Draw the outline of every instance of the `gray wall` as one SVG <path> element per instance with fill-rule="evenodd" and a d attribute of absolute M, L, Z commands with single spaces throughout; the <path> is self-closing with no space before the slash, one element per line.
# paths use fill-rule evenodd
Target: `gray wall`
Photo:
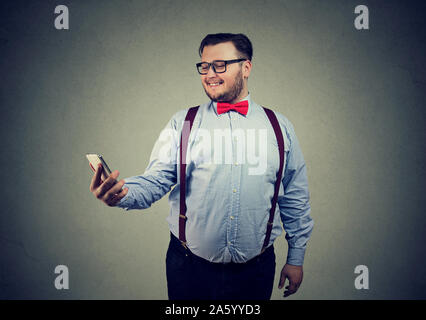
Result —
<path fill-rule="evenodd" d="M 84 155 L 88 152 L 102 153 L 111 167 L 126 177 L 142 173 L 146 167 L 153 144 L 164 125 L 175 112 L 207 101 L 194 65 L 199 59 L 197 51 L 201 39 L 208 33 L 241 32 L 248 35 L 254 46 L 253 70 L 248 86 L 255 101 L 283 113 L 294 125 L 307 163 L 311 196 L 312 216 L 316 223 L 306 254 L 303 283 L 298 293 L 287 299 L 391 299 L 426 298 L 425 201 L 425 41 L 424 6 L 410 1 L 215 1 L 2 1 L 0 27 L 1 180 L 0 251 L 0 298 L 83 299 L 166 299 L 165 256 L 168 243 L 168 226 L 165 219 L 169 211 L 167 195 L 147 210 L 129 212 L 104 206 L 89 192 L 91 174 Z M 370 8 L 370 30 L 357 31 L 354 27 L 354 7 L 364 3 Z M 67 5 L 70 12 L 70 31 L 54 29 L 54 7 L 59 4 Z M 277 289 L 279 273 L 285 261 L 287 245 L 283 236 L 276 243 L 277 275 L 272 299 L 282 299 L 282 293 Z M 70 274 L 70 289 L 59 291 L 53 286 L 55 265 L 67 264 Z M 365 264 L 369 269 L 370 290 L 355 290 L 354 267 Z"/>

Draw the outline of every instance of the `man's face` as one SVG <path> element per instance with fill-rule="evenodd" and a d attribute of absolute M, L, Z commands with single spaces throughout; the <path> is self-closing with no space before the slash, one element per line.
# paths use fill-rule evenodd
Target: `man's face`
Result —
<path fill-rule="evenodd" d="M 226 66 L 226 72 L 222 73 L 214 73 L 212 66 L 206 75 L 201 75 L 201 82 L 206 93 L 209 98 L 214 101 L 235 103 L 237 102 L 248 94 L 247 85 L 243 78 L 248 78 L 251 67 L 250 61 L 244 61 L 242 67 L 240 63 L 234 63 Z M 236 49 L 232 42 L 227 42 L 204 47 L 202 54 L 201 61 L 210 63 L 215 60 L 231 60 L 240 58 Z"/>

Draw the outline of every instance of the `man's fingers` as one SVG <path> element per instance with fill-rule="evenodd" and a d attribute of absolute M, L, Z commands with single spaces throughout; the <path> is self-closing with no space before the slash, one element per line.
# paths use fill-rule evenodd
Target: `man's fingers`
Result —
<path fill-rule="evenodd" d="M 279 289 L 283 288 L 285 279 L 288 278 L 289 282 L 288 286 L 285 288 L 284 297 L 286 297 L 290 295 L 295 293 L 298 289 L 302 281 L 303 277 L 303 270 L 302 266 L 291 265 L 286 263 L 281 272 L 281 277 L 280 282 Z"/>
<path fill-rule="evenodd" d="M 128 192 L 128 188 L 125 188 L 119 193 L 112 196 L 107 203 L 110 206 L 116 206 L 120 201 Z"/>
<path fill-rule="evenodd" d="M 98 188 L 95 193 L 95 195 L 98 199 L 102 199 L 106 192 L 112 188 L 117 182 L 117 180 L 116 180 L 119 175 L 119 174 L 118 170 L 115 170 Z"/>
<path fill-rule="evenodd" d="M 291 283 L 291 281 L 288 287 L 288 290 L 293 293 L 297 291 L 298 287 L 298 285 L 294 283 Z"/>
<path fill-rule="evenodd" d="M 116 183 L 106 192 L 102 198 L 105 202 L 109 201 L 109 199 L 113 198 L 116 194 L 120 193 L 125 182 L 124 180 L 120 180 L 120 181 Z"/>
<path fill-rule="evenodd" d="M 286 277 L 286 275 L 282 273 L 280 279 L 278 288 L 281 289 L 283 288 L 285 283 Z"/>
<path fill-rule="evenodd" d="M 103 168 L 102 164 L 99 164 L 95 171 L 95 172 L 91 180 L 90 189 L 91 193 L 92 192 L 100 186 L 102 182 L 101 179 L 101 175 Z"/>
<path fill-rule="evenodd" d="M 298 289 L 299 285 L 295 283 L 290 281 L 290 284 L 285 288 L 288 289 L 284 291 L 284 297 L 286 297 L 290 295 L 295 293 Z"/>
<path fill-rule="evenodd" d="M 93 194 L 100 200 L 109 206 L 116 206 L 119 201 L 127 194 L 129 188 L 122 189 L 125 183 L 124 179 L 117 182 L 117 179 L 120 171 L 116 170 L 110 174 L 108 178 L 104 181 L 102 181 L 101 176 L 103 169 L 102 165 L 99 165 L 95 172 L 91 182 L 90 189 Z"/>

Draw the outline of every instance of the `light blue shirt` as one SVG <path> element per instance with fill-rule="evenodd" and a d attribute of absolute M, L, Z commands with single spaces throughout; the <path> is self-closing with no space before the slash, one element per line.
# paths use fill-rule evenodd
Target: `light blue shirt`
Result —
<path fill-rule="evenodd" d="M 218 115 L 215 102 L 211 101 L 201 105 L 196 115 L 188 142 L 186 177 L 187 184 L 186 201 L 187 209 L 186 236 L 188 248 L 195 254 L 209 261 L 224 263 L 232 262 L 243 263 L 260 254 L 264 242 L 276 177 L 279 167 L 279 157 L 277 141 L 273 128 L 262 107 L 254 102 L 249 95 L 245 98 L 249 103 L 248 113 L 245 115 L 232 111 Z M 310 237 L 314 223 L 310 216 L 309 193 L 305 162 L 293 126 L 288 119 L 279 113 L 275 112 L 285 139 L 285 154 L 284 173 L 280 187 L 269 246 L 282 232 L 282 222 L 288 243 L 287 264 L 303 265 L 307 242 Z M 142 175 L 126 178 L 124 187 L 129 188 L 128 194 L 121 200 L 118 206 L 127 210 L 148 208 L 173 188 L 169 196 L 170 212 L 167 219 L 171 233 L 179 237 L 178 220 L 180 204 L 179 200 L 180 162 L 179 158 L 180 138 L 187 109 L 176 113 L 167 124 L 154 145 L 148 166 Z"/>

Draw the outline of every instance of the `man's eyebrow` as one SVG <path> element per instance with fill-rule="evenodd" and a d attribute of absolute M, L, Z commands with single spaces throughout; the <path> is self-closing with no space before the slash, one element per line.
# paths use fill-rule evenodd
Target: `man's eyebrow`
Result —
<path fill-rule="evenodd" d="M 216 59 L 214 60 L 210 61 L 212 62 L 202 61 L 200 62 L 202 63 L 209 63 L 221 61 L 227 61 L 224 59 Z"/>

